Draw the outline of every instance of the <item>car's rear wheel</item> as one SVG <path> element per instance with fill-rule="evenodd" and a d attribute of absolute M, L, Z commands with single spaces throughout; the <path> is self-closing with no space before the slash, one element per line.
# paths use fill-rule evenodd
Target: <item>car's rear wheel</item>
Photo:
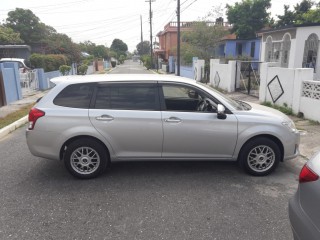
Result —
<path fill-rule="evenodd" d="M 86 139 L 85 138 L 76 140 L 68 145 L 67 149 L 64 156 L 64 162 L 67 169 L 73 176 L 84 179 L 94 178 L 100 174 L 106 169 L 108 161 L 108 155 L 105 148 L 102 144 L 97 141 L 90 139 Z"/>
<path fill-rule="evenodd" d="M 279 147 L 275 142 L 270 139 L 264 137 L 260 137 L 251 140 L 244 145 L 240 153 L 239 158 L 240 164 L 245 171 L 250 174 L 256 176 L 264 176 L 269 174 L 275 170 L 280 161 L 281 153 Z"/>

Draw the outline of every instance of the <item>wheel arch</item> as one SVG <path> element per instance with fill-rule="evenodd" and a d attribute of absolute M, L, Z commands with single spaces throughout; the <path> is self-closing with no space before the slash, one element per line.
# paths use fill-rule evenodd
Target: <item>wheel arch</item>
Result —
<path fill-rule="evenodd" d="M 78 135 L 80 136 L 75 136 L 71 138 L 64 142 L 64 143 L 60 149 L 59 158 L 61 160 L 63 160 L 66 149 L 70 143 L 76 140 L 81 139 L 90 139 L 96 141 L 104 146 L 105 149 L 108 156 L 108 161 L 112 161 L 110 159 L 110 152 L 108 148 L 104 142 L 103 142 L 99 139 L 95 137 L 87 135 Z"/>
<path fill-rule="evenodd" d="M 267 138 L 271 140 L 276 143 L 279 146 L 280 154 L 281 152 L 280 161 L 283 162 L 284 152 L 284 148 L 283 144 L 280 139 L 273 135 L 269 134 L 260 134 L 262 135 L 257 135 L 250 138 L 245 141 L 242 145 L 238 153 L 237 157 L 237 161 L 239 161 L 239 156 L 240 156 L 242 151 L 243 151 L 245 145 L 249 142 L 255 139 L 262 138 Z"/>

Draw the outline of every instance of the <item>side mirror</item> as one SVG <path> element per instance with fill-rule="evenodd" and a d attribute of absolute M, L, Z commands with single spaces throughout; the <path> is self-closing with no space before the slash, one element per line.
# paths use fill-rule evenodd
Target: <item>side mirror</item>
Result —
<path fill-rule="evenodd" d="M 225 108 L 222 104 L 218 104 L 217 109 L 217 118 L 220 119 L 226 119 L 227 115 L 225 113 Z"/>

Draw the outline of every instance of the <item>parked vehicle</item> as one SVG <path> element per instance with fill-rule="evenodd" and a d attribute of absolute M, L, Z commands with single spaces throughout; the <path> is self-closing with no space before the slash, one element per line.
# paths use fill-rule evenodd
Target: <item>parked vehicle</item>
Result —
<path fill-rule="evenodd" d="M 319 209 L 320 195 L 320 152 L 318 152 L 305 164 L 300 173 L 299 180 L 299 184 L 298 189 L 294 196 L 290 199 L 289 204 L 289 216 L 294 238 L 296 240 L 320 240 L 320 213 Z"/>
<path fill-rule="evenodd" d="M 70 173 L 79 178 L 90 178 L 99 175 L 112 161 L 151 160 L 216 160 L 239 161 L 241 166 L 250 174 L 260 176 L 266 175 L 274 171 L 280 161 L 297 157 L 300 136 L 292 120 L 285 115 L 278 111 L 261 105 L 232 100 L 208 86 L 185 78 L 163 75 L 128 75 L 107 75 L 67 76 L 51 79 L 57 85 L 36 104 L 29 114 L 29 126 L 26 133 L 28 146 L 33 155 L 51 159 L 63 160 Z"/>
<path fill-rule="evenodd" d="M 25 73 L 32 69 L 31 68 L 27 66 L 26 61 L 25 59 L 15 58 L 1 58 L 0 61 L 0 63 L 9 62 L 14 62 L 18 63 L 18 65 L 20 73 Z"/>

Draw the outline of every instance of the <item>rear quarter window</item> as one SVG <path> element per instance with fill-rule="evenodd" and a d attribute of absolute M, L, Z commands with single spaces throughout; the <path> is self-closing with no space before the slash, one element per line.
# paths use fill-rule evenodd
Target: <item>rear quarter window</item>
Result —
<path fill-rule="evenodd" d="M 90 104 L 91 99 L 94 87 L 92 84 L 71 84 L 73 85 L 69 85 L 65 88 L 54 98 L 53 103 L 56 105 L 65 107 L 76 108 L 83 108 L 88 109 Z"/>

